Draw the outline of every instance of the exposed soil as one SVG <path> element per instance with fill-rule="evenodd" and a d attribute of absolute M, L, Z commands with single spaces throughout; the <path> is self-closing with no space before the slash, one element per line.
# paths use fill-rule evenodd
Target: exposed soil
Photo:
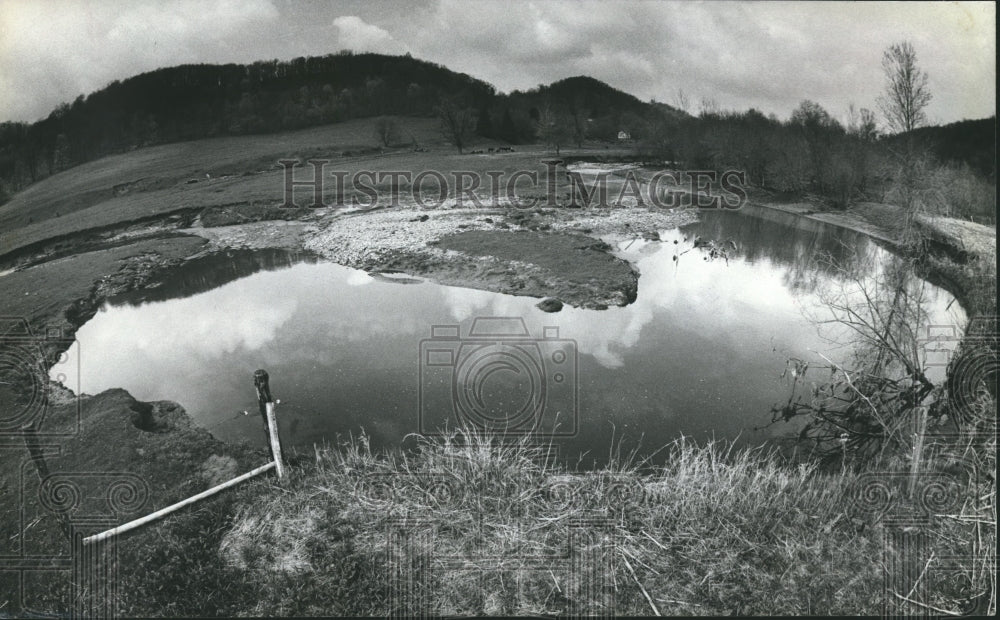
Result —
<path fill-rule="evenodd" d="M 517 269 L 509 269 L 500 273 L 510 282 L 497 290 L 513 289 L 520 294 L 539 296 L 551 295 L 567 303 L 585 308 L 602 309 L 612 305 L 622 306 L 635 301 L 637 292 L 638 275 L 629 263 L 608 253 L 611 248 L 605 243 L 581 234 L 501 231 L 466 231 L 445 236 L 434 245 L 439 248 L 485 259 L 497 259 L 501 263 Z"/>
<path fill-rule="evenodd" d="M 205 430 L 193 425 L 183 409 L 173 402 L 139 403 L 123 389 L 109 390 L 95 396 L 76 397 L 56 388 L 50 394 L 43 427 L 47 436 L 21 437 L 6 435 L 0 444 L 0 532 L 6 552 L 15 551 L 21 543 L 35 556 L 63 555 L 68 544 L 69 524 L 85 535 L 99 532 L 113 525 L 139 517 L 201 491 L 217 478 L 213 474 L 221 459 L 235 464 L 234 470 L 247 471 L 265 461 L 262 451 L 220 443 Z M 44 580 L 25 587 L 40 589 L 33 600 L 46 601 Z M 0 577 L 0 586 L 9 586 L 9 574 Z"/>
<path fill-rule="evenodd" d="M 151 285 L 156 276 L 205 248 L 207 242 L 199 237 L 188 235 L 175 235 L 168 237 L 145 238 L 126 244 L 87 251 L 71 256 L 59 258 L 12 272 L 0 277 L 0 296 L 4 301 L 4 315 L 25 318 L 36 334 L 44 334 L 47 328 L 57 328 L 70 337 L 77 327 L 88 320 L 108 296 L 130 289 Z"/>

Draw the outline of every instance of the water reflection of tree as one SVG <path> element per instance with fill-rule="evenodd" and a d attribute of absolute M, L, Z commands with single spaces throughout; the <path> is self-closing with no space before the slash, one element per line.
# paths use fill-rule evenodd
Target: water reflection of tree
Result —
<path fill-rule="evenodd" d="M 703 237 L 722 241 L 733 240 L 737 248 L 735 254 L 750 263 L 757 263 L 765 260 L 784 268 L 782 281 L 792 292 L 813 293 L 826 277 L 857 276 L 870 267 L 870 258 L 879 252 L 878 247 L 866 237 L 854 232 L 790 214 L 767 209 L 744 207 L 750 214 L 703 211 L 701 221 L 690 228 Z M 819 261 L 819 257 L 829 257 L 830 261 Z"/>
<path fill-rule="evenodd" d="M 821 303 L 806 313 L 832 345 L 850 348 L 849 360 L 839 364 L 817 351 L 815 360 L 789 359 L 786 371 L 794 385 L 787 402 L 774 408 L 772 423 L 800 417 L 808 419 L 798 439 L 811 441 L 820 454 L 834 455 L 851 452 L 869 455 L 910 449 L 912 423 L 925 423 L 914 418 L 926 411 L 938 416 L 942 413 L 935 406 L 940 389 L 928 377 L 920 359 L 919 328 L 927 322 L 927 284 L 915 276 L 910 261 L 892 256 L 871 265 L 871 258 L 857 257 L 851 267 L 845 267 L 832 253 L 817 261 L 828 271 L 838 275 L 828 279 L 816 290 Z"/>
<path fill-rule="evenodd" d="M 259 271 L 270 271 L 288 267 L 301 262 L 315 263 L 318 259 L 314 255 L 278 249 L 263 249 L 261 250 L 231 250 L 213 254 L 190 260 L 168 273 L 156 285 L 127 293 L 114 299 L 114 303 L 126 303 L 130 305 L 138 305 L 142 303 L 187 297 L 214 289 L 236 280 L 253 274 Z"/>

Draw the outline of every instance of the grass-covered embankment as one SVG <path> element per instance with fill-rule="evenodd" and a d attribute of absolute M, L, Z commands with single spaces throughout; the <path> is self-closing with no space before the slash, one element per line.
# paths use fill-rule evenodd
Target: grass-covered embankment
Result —
<path fill-rule="evenodd" d="M 719 443 L 698 446 L 681 439 L 667 447 L 670 456 L 662 468 L 641 468 L 639 463 L 619 459 L 603 470 L 579 473 L 555 464 L 545 449 L 528 444 L 502 445 L 495 439 L 460 432 L 444 440 L 420 440 L 408 450 L 374 455 L 363 438 L 320 450 L 293 471 L 288 485 L 262 480 L 122 542 L 121 614 L 220 615 L 556 614 L 676 614 L 877 614 L 881 612 L 884 516 L 864 513 L 857 498 L 861 475 L 849 471 L 824 472 L 811 465 L 785 463 L 767 450 L 734 451 Z M 955 518 L 928 525 L 931 549 L 938 557 L 961 554 L 976 536 L 992 536 Z M 982 572 L 972 585 L 959 575 L 935 579 L 929 604 L 952 610 L 968 592 L 982 592 Z M 958 497 L 976 497 L 963 476 L 955 475 L 946 487 Z M 927 559 L 890 549 L 897 562 L 923 563 Z M 130 570 L 132 562 L 158 568 Z"/>
<path fill-rule="evenodd" d="M 827 210 L 822 205 L 807 201 L 789 202 L 780 201 L 767 192 L 751 190 L 752 205 L 782 211 L 860 232 L 889 245 L 894 251 L 913 258 L 918 274 L 953 294 L 970 316 L 992 316 L 996 314 L 996 227 L 949 217 L 920 214 L 910 220 L 912 228 L 907 227 L 908 218 L 902 208 L 889 204 L 866 202 L 856 203 L 843 210 Z"/>
<path fill-rule="evenodd" d="M 918 232 L 940 251 L 927 252 L 918 264 L 929 279 L 939 278 L 948 289 L 954 292 L 970 316 L 995 316 L 997 292 L 996 247 L 996 229 L 982 225 L 952 218 L 921 216 L 917 221 Z"/>

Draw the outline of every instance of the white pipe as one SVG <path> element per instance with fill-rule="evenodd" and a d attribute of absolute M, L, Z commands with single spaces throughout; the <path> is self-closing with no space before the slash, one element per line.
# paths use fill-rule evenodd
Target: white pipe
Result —
<path fill-rule="evenodd" d="M 277 472 L 278 478 L 284 478 L 284 474 L 283 457 L 278 432 L 275 410 L 275 402 L 267 402 L 265 407 L 266 411 L 266 419 L 268 430 L 269 440 Z"/>
<path fill-rule="evenodd" d="M 272 461 L 262 466 L 186 499 L 145 516 L 83 539 L 84 544 L 98 542 L 136 528 L 173 512 L 183 507 L 210 496 L 232 486 L 276 467 L 276 463 Z"/>

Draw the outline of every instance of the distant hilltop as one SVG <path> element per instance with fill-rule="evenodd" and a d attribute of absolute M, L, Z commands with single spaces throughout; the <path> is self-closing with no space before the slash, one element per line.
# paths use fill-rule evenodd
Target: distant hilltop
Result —
<path fill-rule="evenodd" d="M 541 108 L 549 106 L 588 124 L 588 138 L 614 140 L 623 127 L 657 117 L 684 114 L 666 105 L 645 103 L 592 77 L 572 77 L 524 92 L 498 93 L 493 85 L 437 64 L 405 56 L 342 52 L 320 57 L 302 57 L 289 61 L 260 61 L 245 65 L 190 64 L 155 70 L 112 83 L 98 91 L 59 106 L 48 117 L 32 124 L 7 122 L 0 125 L 0 188 L 11 192 L 68 167 L 110 154 L 150 145 L 219 136 L 269 133 L 382 115 L 431 117 L 443 99 L 474 109 L 478 135 L 514 144 L 534 141 Z"/>
<path fill-rule="evenodd" d="M 319 57 L 302 57 L 289 61 L 267 60 L 245 65 L 190 64 L 155 70 L 109 84 L 100 90 L 59 106 L 46 118 L 32 124 L 15 122 L 0 123 L 0 205 L 22 188 L 67 168 L 108 155 L 152 145 L 230 135 L 266 134 L 330 124 L 353 119 L 384 116 L 435 117 L 443 107 L 462 112 L 453 119 L 475 136 L 508 144 L 540 143 L 581 146 L 584 141 L 632 144 L 660 154 L 664 160 L 676 161 L 685 149 L 692 165 L 708 166 L 714 149 L 733 147 L 732 132 L 717 125 L 722 120 L 761 140 L 763 135 L 755 127 L 778 137 L 780 121 L 751 109 L 744 112 L 721 112 L 712 100 L 703 101 L 699 118 L 665 103 L 643 101 L 592 77 L 574 76 L 524 91 L 500 93 L 489 83 L 414 57 L 343 52 Z M 995 117 L 914 130 L 914 134 L 942 162 L 959 164 L 995 184 Z M 804 100 L 805 110 L 827 119 L 831 116 L 816 104 Z M 769 177 L 760 165 L 756 181 L 750 168 L 751 180 L 763 185 Z M 759 160 L 767 148 L 762 142 L 751 149 Z M 416 145 L 414 136 L 398 135 L 395 140 Z M 748 154 L 742 165 L 753 167 Z M 890 144 L 900 136 L 882 138 Z M 799 158 L 782 149 L 793 161 Z M 795 188 L 797 181 L 783 184 Z"/>

